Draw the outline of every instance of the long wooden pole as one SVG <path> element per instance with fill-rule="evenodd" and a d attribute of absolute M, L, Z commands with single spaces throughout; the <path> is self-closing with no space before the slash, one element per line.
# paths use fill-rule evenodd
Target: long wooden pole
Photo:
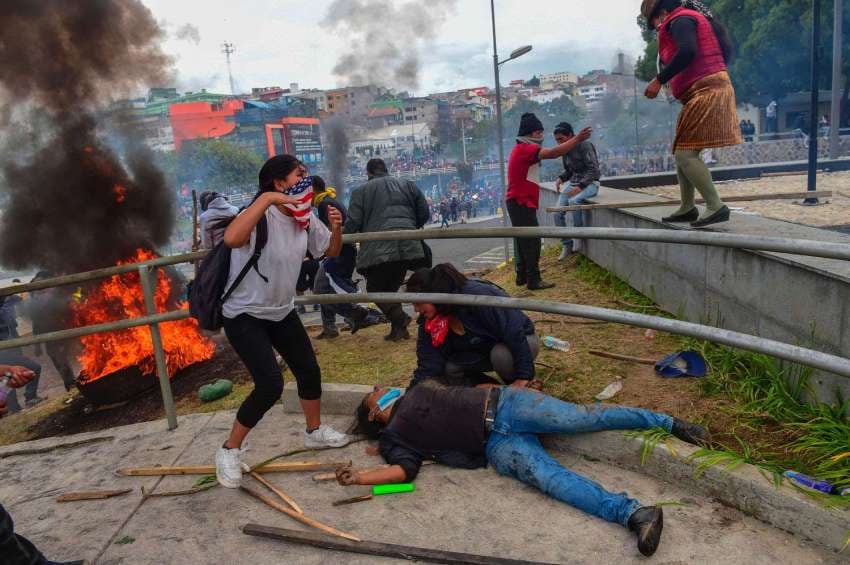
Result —
<path fill-rule="evenodd" d="M 681 201 L 670 199 L 661 199 L 648 201 L 620 203 L 588 204 L 580 205 L 547 207 L 546 212 L 561 212 L 606 209 L 621 209 L 679 205 Z M 760 194 L 723 197 L 724 202 L 742 202 L 776 200 L 794 200 L 813 197 L 824 198 L 833 196 L 832 191 L 819 191 L 815 192 L 805 192 Z M 702 199 L 697 199 L 695 203 L 702 204 L 706 202 Z"/>
<path fill-rule="evenodd" d="M 313 532 L 292 530 L 247 523 L 242 529 L 244 534 L 331 550 L 369 555 L 391 557 L 402 560 L 415 560 L 452 565 L 548 565 L 546 563 L 456 552 L 370 541 L 353 542 Z M 339 562 L 345 562 L 341 557 Z"/>
<path fill-rule="evenodd" d="M 256 480 L 265 486 L 290 506 L 296 512 L 303 515 L 304 513 L 297 503 L 282 490 L 264 478 L 256 472 L 250 472 L 250 475 Z"/>
<path fill-rule="evenodd" d="M 206 475 L 215 473 L 215 466 L 205 466 L 159 467 L 135 468 L 127 468 L 119 469 L 118 474 L 124 476 L 154 476 L 177 475 Z M 350 464 L 352 462 L 322 462 L 306 461 L 304 462 L 292 462 L 268 464 L 256 470 L 260 473 L 297 472 L 312 471 L 326 471 Z"/>
<path fill-rule="evenodd" d="M 656 360 L 645 358 L 641 358 L 624 355 L 598 350 L 589 350 L 588 353 L 596 356 L 625 361 L 648 365 L 655 365 Z"/>
<path fill-rule="evenodd" d="M 240 489 L 269 506 L 283 513 L 304 524 L 322 531 L 337 537 L 356 542 L 361 542 L 361 539 L 354 535 L 336 529 L 304 515 L 298 513 L 268 497 L 243 485 Z"/>

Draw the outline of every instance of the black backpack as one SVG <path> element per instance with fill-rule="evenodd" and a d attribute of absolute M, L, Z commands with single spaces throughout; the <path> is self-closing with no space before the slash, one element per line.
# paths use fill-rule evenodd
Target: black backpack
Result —
<path fill-rule="evenodd" d="M 264 281 L 268 283 L 268 278 L 258 271 L 257 264 L 268 237 L 267 217 L 263 214 L 256 226 L 256 236 L 253 254 L 238 275 L 231 286 L 225 290 L 230 271 L 231 249 L 226 246 L 223 241 L 218 243 L 203 260 L 199 266 L 195 280 L 190 284 L 188 294 L 190 315 L 196 319 L 203 330 L 218 331 L 223 325 L 222 306 L 245 277 L 250 269 L 254 268 Z"/>

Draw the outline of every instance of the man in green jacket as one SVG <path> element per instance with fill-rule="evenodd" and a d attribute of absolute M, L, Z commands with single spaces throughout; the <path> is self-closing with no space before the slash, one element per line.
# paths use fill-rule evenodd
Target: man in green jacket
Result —
<path fill-rule="evenodd" d="M 425 197 L 414 182 L 390 177 L 385 162 L 381 159 L 371 159 L 367 164 L 368 182 L 352 191 L 344 233 L 358 233 L 420 229 L 427 223 L 430 213 Z M 382 241 L 361 243 L 357 261 L 357 269 L 366 279 L 368 292 L 397 292 L 404 281 L 407 271 L 428 265 L 423 242 L 418 240 Z M 399 341 L 410 337 L 407 327 L 411 321 L 411 317 L 405 314 L 400 303 L 383 303 L 377 305 L 391 322 L 391 332 L 384 338 L 390 341 Z"/>

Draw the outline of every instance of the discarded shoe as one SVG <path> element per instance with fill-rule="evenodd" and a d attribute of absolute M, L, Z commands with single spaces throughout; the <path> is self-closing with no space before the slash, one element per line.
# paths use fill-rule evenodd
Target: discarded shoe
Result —
<path fill-rule="evenodd" d="M 723 206 L 720 210 L 705 218 L 693 222 L 689 225 L 696 228 L 703 227 L 717 223 L 729 221 L 731 213 L 729 208 L 727 206 Z"/>
<path fill-rule="evenodd" d="M 636 533 L 638 540 L 638 549 L 641 554 L 648 557 L 653 555 L 658 548 L 663 527 L 663 511 L 661 507 L 650 506 L 640 508 L 634 512 L 628 521 L 628 529 Z"/>
<path fill-rule="evenodd" d="M 699 210 L 695 207 L 687 212 L 680 214 L 675 214 L 668 216 L 662 218 L 662 222 L 669 223 L 678 223 L 693 222 L 699 219 Z"/>
<path fill-rule="evenodd" d="M 699 425 L 676 418 L 674 418 L 671 432 L 674 436 L 683 441 L 694 445 L 703 446 L 707 445 L 711 439 L 710 432 L 705 428 Z"/>

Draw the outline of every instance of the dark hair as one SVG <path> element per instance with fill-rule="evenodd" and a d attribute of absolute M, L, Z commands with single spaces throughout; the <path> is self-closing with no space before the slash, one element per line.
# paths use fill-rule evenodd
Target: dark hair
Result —
<path fill-rule="evenodd" d="M 361 433 L 372 439 L 378 439 L 385 426 L 384 424 L 376 421 L 370 421 L 369 418 L 370 409 L 367 403 L 367 401 L 370 395 L 367 395 L 358 407 L 356 413 L 356 420 L 357 424 L 354 431 Z"/>
<path fill-rule="evenodd" d="M 214 191 L 205 191 L 200 194 L 199 199 L 199 203 L 202 211 L 206 211 L 208 208 L 210 203 L 217 198 L 221 197 L 222 195 Z"/>
<path fill-rule="evenodd" d="M 304 166 L 302 162 L 295 157 L 291 155 L 284 154 L 271 157 L 261 168 L 258 175 L 258 191 L 254 198 L 255 200 L 261 194 L 265 192 L 275 191 L 274 180 L 282 180 L 295 170 Z"/>
<path fill-rule="evenodd" d="M 313 174 L 312 179 L 312 184 L 314 191 L 319 192 L 323 192 L 326 188 L 326 184 L 325 180 L 321 177 Z"/>
<path fill-rule="evenodd" d="M 660 11 L 665 10 L 671 12 L 680 6 L 698 11 L 706 17 L 711 25 L 714 33 L 718 40 L 724 58 L 724 62 L 728 64 L 732 59 L 734 55 L 734 45 L 732 41 L 731 36 L 725 26 L 715 18 L 713 13 L 708 10 L 701 2 L 693 0 L 660 0 L 652 11 L 647 21 L 651 21 Z"/>
<path fill-rule="evenodd" d="M 386 164 L 382 159 L 378 158 L 374 158 L 367 161 L 366 169 L 367 175 L 372 176 L 379 174 L 384 174 L 388 173 L 388 170 Z"/>
<path fill-rule="evenodd" d="M 554 134 L 557 134 L 569 136 L 574 136 L 574 130 L 571 124 L 567 122 L 561 122 L 557 124 L 554 130 Z"/>
<path fill-rule="evenodd" d="M 416 270 L 405 283 L 406 291 L 413 293 L 459 293 L 468 281 L 467 277 L 461 273 L 451 263 L 441 263 L 430 269 L 424 268 Z M 435 304 L 437 311 L 443 314 L 454 311 L 455 306 Z"/>

